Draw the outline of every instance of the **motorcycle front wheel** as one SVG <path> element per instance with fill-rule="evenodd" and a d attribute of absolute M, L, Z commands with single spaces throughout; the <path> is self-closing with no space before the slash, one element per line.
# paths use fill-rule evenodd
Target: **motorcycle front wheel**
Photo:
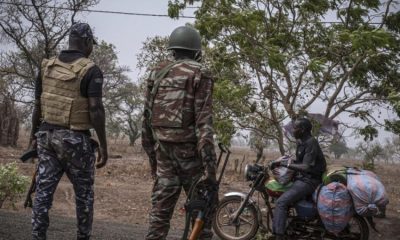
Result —
<path fill-rule="evenodd" d="M 216 211 L 213 223 L 213 228 L 216 234 L 223 240 L 248 240 L 253 239 L 257 232 L 259 227 L 258 216 L 257 210 L 254 205 L 248 204 L 243 210 L 239 217 L 237 222 L 233 222 L 233 217 L 236 212 L 240 206 L 242 199 L 240 196 L 229 196 L 222 199 L 219 204 Z"/>

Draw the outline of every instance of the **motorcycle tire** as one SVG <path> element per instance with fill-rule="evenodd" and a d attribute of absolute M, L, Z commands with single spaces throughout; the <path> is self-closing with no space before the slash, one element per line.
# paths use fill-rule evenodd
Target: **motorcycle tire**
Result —
<path fill-rule="evenodd" d="M 239 207 L 243 199 L 239 196 L 229 196 L 222 199 L 219 204 L 216 211 L 213 221 L 213 227 L 214 231 L 218 237 L 222 240 L 249 240 L 254 239 L 254 237 L 257 233 L 259 227 L 258 214 L 259 214 L 257 209 L 254 205 L 250 204 L 246 206 L 239 218 L 239 224 L 232 223 L 231 219 L 231 215 L 236 212 Z M 248 226 L 245 231 L 242 230 L 245 225 L 249 225 Z"/>
<path fill-rule="evenodd" d="M 347 238 L 344 239 L 358 240 L 368 240 L 369 238 L 369 227 L 366 221 L 363 217 L 356 215 L 352 218 L 351 222 L 354 221 L 354 225 L 355 224 L 359 226 L 359 236 L 352 238 L 353 237 Z M 351 232 L 351 225 L 350 227 L 350 234 Z M 340 239 L 342 239 L 341 237 Z"/>

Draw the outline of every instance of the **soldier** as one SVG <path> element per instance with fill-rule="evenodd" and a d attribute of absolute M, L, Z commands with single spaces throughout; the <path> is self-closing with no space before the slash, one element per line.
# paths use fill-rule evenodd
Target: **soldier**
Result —
<path fill-rule="evenodd" d="M 194 179 L 204 174 L 203 181 L 210 186 L 216 184 L 216 157 L 213 138 L 212 101 L 213 80 L 210 75 L 199 62 L 201 57 L 201 37 L 194 28 L 183 26 L 175 29 L 169 37 L 168 49 L 172 51 L 176 61 L 159 63 L 150 73 L 147 83 L 145 110 L 142 133 L 142 144 L 149 158 L 151 169 L 151 173 L 155 181 L 151 197 L 152 207 L 149 218 L 149 228 L 146 239 L 166 239 L 169 230 L 171 218 L 182 188 L 187 194 Z M 199 239 L 212 239 L 211 224 L 211 219 L 207 219 L 203 230 Z"/>
<path fill-rule="evenodd" d="M 100 168 L 106 165 L 108 157 L 105 130 L 105 115 L 102 100 L 102 90 L 103 76 L 101 70 L 88 58 L 92 51 L 95 41 L 90 26 L 84 23 L 76 23 L 71 27 L 69 37 L 69 49 L 63 51 L 56 57 L 43 60 L 41 70 L 36 82 L 35 93 L 35 107 L 32 119 L 32 127 L 31 140 L 37 148 L 39 161 L 36 181 L 37 185 L 32 214 L 32 239 L 46 239 L 46 232 L 49 225 L 49 219 L 48 212 L 52 205 L 53 195 L 60 180 L 65 172 L 73 185 L 76 203 L 76 211 L 78 224 L 77 239 L 81 240 L 90 238 L 92 226 L 93 216 L 95 157 L 93 143 L 90 139 L 90 129 L 95 128 L 100 144 L 96 168 Z"/>

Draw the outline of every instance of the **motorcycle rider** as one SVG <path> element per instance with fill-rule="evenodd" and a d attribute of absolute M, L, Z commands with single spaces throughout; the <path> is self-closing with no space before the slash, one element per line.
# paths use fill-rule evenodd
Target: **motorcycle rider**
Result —
<path fill-rule="evenodd" d="M 271 169 L 279 166 L 283 166 L 296 171 L 293 184 L 288 191 L 284 193 L 277 199 L 274 212 L 273 225 L 273 230 L 276 240 L 280 240 L 284 239 L 284 234 L 286 229 L 287 215 L 288 207 L 299 201 L 307 196 L 311 195 L 322 181 L 322 175 L 326 168 L 326 162 L 323 153 L 317 140 L 311 135 L 312 126 L 311 122 L 306 118 L 297 118 L 294 123 L 293 136 L 297 139 L 296 159 L 293 164 L 289 164 L 285 161 L 271 163 Z"/>

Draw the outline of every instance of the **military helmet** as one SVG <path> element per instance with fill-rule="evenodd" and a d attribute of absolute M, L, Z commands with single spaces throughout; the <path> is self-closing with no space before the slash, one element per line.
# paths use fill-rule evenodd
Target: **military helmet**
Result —
<path fill-rule="evenodd" d="M 191 27 L 187 26 L 182 26 L 177 28 L 171 33 L 171 34 L 169 38 L 168 49 L 167 47 L 168 50 L 175 49 L 182 49 L 196 51 L 200 51 L 201 49 L 201 39 L 200 35 L 197 30 Z"/>

